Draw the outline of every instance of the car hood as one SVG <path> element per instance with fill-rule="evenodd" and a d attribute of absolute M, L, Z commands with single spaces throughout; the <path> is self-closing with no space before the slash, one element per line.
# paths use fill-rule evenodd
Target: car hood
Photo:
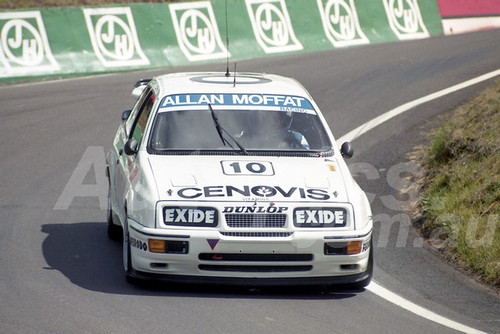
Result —
<path fill-rule="evenodd" d="M 345 179 L 339 163 L 335 158 L 305 157 L 238 157 L 230 156 L 226 157 L 202 156 L 150 156 L 149 161 L 154 179 L 156 183 L 160 200 L 224 201 L 282 201 L 319 202 L 349 202 Z"/>

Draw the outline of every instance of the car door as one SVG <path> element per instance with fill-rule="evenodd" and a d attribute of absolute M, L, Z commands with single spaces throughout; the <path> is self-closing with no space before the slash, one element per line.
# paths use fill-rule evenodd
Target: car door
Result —
<path fill-rule="evenodd" d="M 118 158 L 117 162 L 119 166 L 115 175 L 115 186 L 116 202 L 119 208 L 116 212 L 122 222 L 125 222 L 125 213 L 126 197 L 131 188 L 132 183 L 139 172 L 140 167 L 137 160 L 137 154 L 127 155 L 124 151 L 124 146 L 128 140 L 133 139 L 137 142 L 139 149 L 143 143 L 143 134 L 145 134 L 147 122 L 155 101 L 155 95 L 153 91 L 150 87 L 146 87 L 131 112 L 127 120 L 123 123 L 117 139 L 115 140 L 114 147 Z"/>

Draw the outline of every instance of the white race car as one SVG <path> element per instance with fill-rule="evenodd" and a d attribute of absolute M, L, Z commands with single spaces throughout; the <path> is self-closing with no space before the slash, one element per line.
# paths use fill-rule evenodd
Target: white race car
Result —
<path fill-rule="evenodd" d="M 372 214 L 367 197 L 351 176 L 343 157 L 353 156 L 350 144 L 345 142 L 339 150 L 323 116 L 305 88 L 295 80 L 276 75 L 245 73 L 176 73 L 138 82 L 132 93 L 137 99 L 133 109 L 124 112 L 111 149 L 106 158 L 109 184 L 108 235 L 114 239 L 123 238 L 123 262 L 127 278 L 175 281 L 251 285 L 316 285 L 349 284 L 355 287 L 364 287 L 371 281 L 373 269 Z"/>

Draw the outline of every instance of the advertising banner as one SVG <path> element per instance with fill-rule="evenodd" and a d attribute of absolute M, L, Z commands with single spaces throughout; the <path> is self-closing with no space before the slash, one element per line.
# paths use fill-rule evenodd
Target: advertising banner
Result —
<path fill-rule="evenodd" d="M 386 42 L 425 38 L 443 33 L 436 0 L 303 0 L 214 0 L 208 1 L 139 4 L 85 7 L 54 7 L 28 10 L 0 11 L 0 81 L 9 82 L 29 79 L 58 77 L 181 66 L 209 62 L 220 62 L 316 51 Z"/>

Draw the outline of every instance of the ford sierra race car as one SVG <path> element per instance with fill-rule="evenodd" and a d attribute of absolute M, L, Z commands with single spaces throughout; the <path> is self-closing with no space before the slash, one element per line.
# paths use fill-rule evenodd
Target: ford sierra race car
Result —
<path fill-rule="evenodd" d="M 339 148 L 319 108 L 305 88 L 295 80 L 276 75 L 245 73 L 175 73 L 139 81 L 131 94 L 138 99 L 132 109 L 124 112 L 110 151 L 106 156 L 109 181 L 108 234 L 111 238 L 123 240 L 123 262 L 126 276 L 133 281 L 147 279 L 197 283 L 216 283 L 250 285 L 317 285 L 348 284 L 355 287 L 364 287 L 371 281 L 373 269 L 372 214 L 367 197 L 351 176 L 344 159 L 353 155 L 349 142 Z"/>

